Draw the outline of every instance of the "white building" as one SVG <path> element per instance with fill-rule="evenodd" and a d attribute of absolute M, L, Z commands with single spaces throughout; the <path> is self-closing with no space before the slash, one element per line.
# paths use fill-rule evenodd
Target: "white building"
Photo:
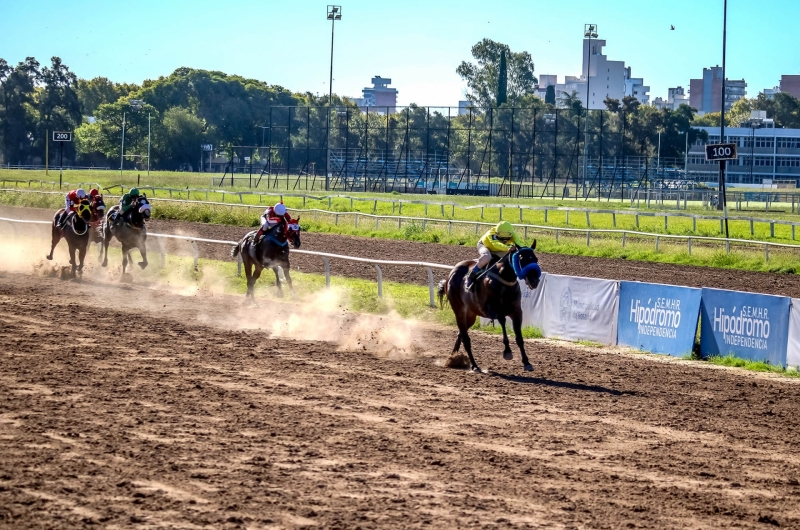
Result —
<path fill-rule="evenodd" d="M 634 96 L 641 104 L 646 105 L 650 103 L 650 97 L 649 95 L 650 87 L 644 85 L 643 78 L 633 78 L 631 75 L 631 68 L 627 67 L 625 70 L 625 96 Z"/>
<path fill-rule="evenodd" d="M 584 106 L 592 110 L 605 109 L 604 99 L 609 98 L 621 100 L 625 97 L 627 71 L 624 61 L 610 61 L 602 52 L 606 44 L 606 40 L 594 39 L 583 39 L 583 62 L 581 79 L 584 89 L 578 91 Z M 589 83 L 589 101 L 587 106 L 586 97 L 586 82 L 587 76 Z"/>
<path fill-rule="evenodd" d="M 668 89 L 668 96 L 666 100 L 660 97 L 655 98 L 653 105 L 660 110 L 663 109 L 675 110 L 682 104 L 690 105 L 690 100 L 683 87 L 679 86 L 677 87 Z"/>

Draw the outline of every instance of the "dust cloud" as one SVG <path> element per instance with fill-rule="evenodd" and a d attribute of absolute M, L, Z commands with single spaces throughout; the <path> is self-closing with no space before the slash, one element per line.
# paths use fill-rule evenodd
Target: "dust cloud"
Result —
<path fill-rule="evenodd" d="M 156 252 L 149 254 L 151 264 L 143 272 L 138 266 L 138 251 L 133 251 L 132 275 L 122 277 L 119 251 L 109 255 L 109 268 L 101 268 L 97 260 L 97 246 L 93 244 L 88 248 L 83 275 L 84 281 L 104 282 L 111 286 L 133 282 L 135 287 L 197 299 L 196 318 L 201 322 L 229 329 L 264 331 L 272 338 L 335 343 L 340 350 L 357 350 L 392 359 L 414 357 L 423 353 L 421 323 L 404 318 L 394 311 L 380 315 L 357 313 L 349 310 L 349 296 L 345 290 L 334 288 L 314 292 L 296 300 L 289 299 L 289 287 L 284 284 L 285 300 L 266 297 L 261 289 L 257 290 L 257 307 L 245 303 L 243 294 L 231 295 L 226 289 L 232 279 L 212 266 L 203 266 L 197 274 L 191 271 L 190 261 L 168 264 L 169 268 L 159 270 L 160 255 Z M 20 234 L 16 237 L 3 229 L 0 233 L 0 271 L 67 278 L 69 258 L 66 242 L 62 241 L 56 248 L 53 261 L 44 259 L 50 248 L 50 241 L 40 233 Z M 265 285 L 264 278 L 257 285 Z"/>

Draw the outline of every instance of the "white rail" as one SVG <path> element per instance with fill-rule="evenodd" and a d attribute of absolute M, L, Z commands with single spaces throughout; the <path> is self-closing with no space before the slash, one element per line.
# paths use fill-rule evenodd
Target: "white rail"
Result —
<path fill-rule="evenodd" d="M 330 259 L 335 259 L 372 264 L 377 270 L 378 297 L 382 298 L 383 292 L 383 274 L 380 266 L 407 266 L 422 267 L 426 269 L 429 289 L 429 302 L 431 307 L 435 307 L 435 285 L 433 273 L 433 269 L 451 270 L 453 266 L 426 262 L 379 260 L 305 250 L 289 249 L 292 253 L 309 255 L 321 257 L 324 263 L 326 283 L 326 287 L 330 288 Z M 161 258 L 161 266 L 164 266 L 166 254 L 164 247 L 160 239 L 172 239 L 192 242 L 194 266 L 197 270 L 199 257 L 197 242 L 230 246 L 238 246 L 238 241 L 215 240 L 190 236 L 181 236 L 166 234 L 148 233 L 148 237 L 153 237 L 159 239 L 159 251 Z M 9 223 L 12 227 L 15 237 L 19 236 L 15 224 L 51 225 L 51 221 L 22 220 L 6 218 L 0 218 L 0 220 Z M 240 277 L 242 263 L 240 254 L 237 263 L 237 272 Z"/>
<path fill-rule="evenodd" d="M 634 230 L 617 229 L 617 216 L 634 216 L 637 229 L 640 225 L 640 217 L 663 217 L 665 231 L 669 229 L 669 219 L 672 217 L 692 219 L 692 231 L 697 232 L 697 220 L 710 220 L 720 222 L 720 233 L 724 232 L 723 218 L 718 216 L 672 212 L 645 212 L 633 210 L 593 209 L 584 208 L 494 204 L 459 207 L 464 210 L 481 209 L 481 218 L 484 218 L 484 208 L 499 208 L 499 219 L 503 220 L 504 209 L 519 210 L 518 221 L 512 220 L 522 228 L 555 231 L 558 238 L 558 231 L 573 231 L 601 233 L 611 231 L 646 237 L 677 237 L 673 235 L 651 233 Z M 470 225 L 479 226 L 492 226 L 494 222 L 455 220 L 437 218 L 402 216 L 402 204 L 426 204 L 426 210 L 429 204 L 441 205 L 444 216 L 444 205 L 453 203 L 435 203 L 423 201 L 413 201 L 399 200 L 386 202 L 399 203 L 398 215 L 381 215 L 355 211 L 341 212 L 319 209 L 293 208 L 293 211 L 313 213 L 316 217 L 317 213 L 335 216 L 337 222 L 339 216 L 354 215 L 356 228 L 360 216 L 377 220 L 382 219 L 421 221 L 425 225 L 429 223 L 448 224 L 448 234 L 454 224 Z M 570 212 L 585 213 L 587 228 L 557 228 L 545 225 L 522 224 L 524 210 L 544 212 L 544 221 L 547 222 L 549 212 L 565 212 L 566 223 L 569 224 Z M 769 224 L 770 237 L 775 237 L 775 225 L 791 226 L 791 238 L 795 241 L 797 228 L 800 222 L 750 217 L 735 216 L 729 217 L 729 221 L 749 222 L 750 234 L 755 236 L 755 223 Z M 235 192 L 240 198 L 240 203 L 234 203 L 151 197 L 151 202 L 157 201 L 208 206 L 247 208 L 248 212 L 253 208 L 260 209 L 259 205 L 243 203 L 241 195 L 255 192 Z M 591 229 L 591 214 L 603 214 L 612 216 L 613 229 Z M 16 188 L 0 188 L 0 192 L 13 192 L 64 195 L 60 192 L 51 192 L 39 190 L 23 190 Z M 692 239 L 713 241 L 725 239 L 702 236 L 680 235 L 680 239 Z M 382 201 L 375 199 L 355 199 L 371 201 L 377 203 Z M 760 240 L 742 240 L 761 244 Z M 194 191 L 187 189 L 173 191 L 180 192 Z M 109 198 L 120 198 L 115 195 L 108 195 Z M 351 199 L 351 209 L 353 197 L 338 196 Z M 141 189 L 163 189 L 147 187 Z M 277 194 L 282 199 L 285 194 Z M 587 234 L 587 242 L 592 237 Z M 327 196 L 330 205 L 331 196 Z M 285 195 L 298 197 L 302 195 Z"/>

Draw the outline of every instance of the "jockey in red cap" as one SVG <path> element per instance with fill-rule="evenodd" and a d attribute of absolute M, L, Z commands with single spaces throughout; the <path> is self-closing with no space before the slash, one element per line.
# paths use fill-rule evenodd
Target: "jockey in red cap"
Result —
<path fill-rule="evenodd" d="M 273 206 L 269 206 L 264 212 L 260 218 L 261 226 L 256 234 L 254 238 L 254 242 L 258 242 L 261 236 L 271 228 L 279 223 L 280 223 L 283 218 L 287 223 L 291 223 L 292 219 L 282 201 Z"/>
<path fill-rule="evenodd" d="M 58 221 L 58 225 L 62 225 L 66 220 L 70 212 L 74 212 L 77 205 L 79 205 L 82 200 L 87 198 L 87 193 L 81 188 L 72 190 L 67 193 L 65 199 L 65 209 Z"/>

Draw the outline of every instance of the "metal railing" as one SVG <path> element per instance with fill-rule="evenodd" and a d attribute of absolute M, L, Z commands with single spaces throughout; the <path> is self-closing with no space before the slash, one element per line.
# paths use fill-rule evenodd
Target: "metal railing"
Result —
<path fill-rule="evenodd" d="M 410 266 L 426 268 L 429 290 L 429 303 L 431 307 L 435 307 L 435 285 L 433 273 L 433 269 L 451 270 L 453 266 L 433 263 L 410 261 L 379 260 L 305 250 L 290 249 L 291 253 L 308 255 L 321 257 L 324 264 L 326 288 L 330 287 L 331 278 L 330 269 L 330 260 L 333 259 L 370 264 L 376 268 L 377 276 L 378 297 L 383 298 L 383 273 L 380 266 Z M 161 267 L 165 267 L 166 252 L 161 239 L 172 239 L 192 242 L 194 267 L 198 269 L 199 259 L 199 250 L 197 243 L 203 243 L 233 246 L 239 245 L 236 241 L 217 240 L 186 236 L 179 236 L 167 234 L 148 233 L 149 237 L 156 238 L 159 244 L 160 262 Z M 0 218 L 11 225 L 16 238 L 18 236 L 15 224 L 52 225 L 50 221 L 20 220 L 5 218 Z M 237 275 L 241 277 L 242 260 L 240 254 L 237 261 Z"/>

